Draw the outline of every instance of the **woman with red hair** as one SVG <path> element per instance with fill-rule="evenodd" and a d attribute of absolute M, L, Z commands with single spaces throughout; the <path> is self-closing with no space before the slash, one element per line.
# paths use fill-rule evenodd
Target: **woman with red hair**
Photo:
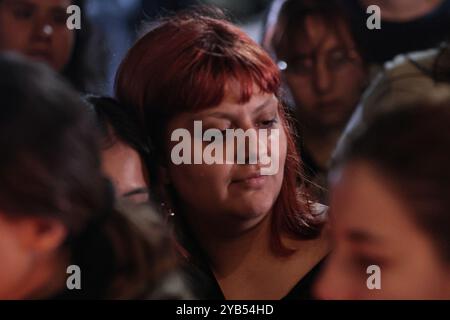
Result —
<path fill-rule="evenodd" d="M 315 204 L 297 183 L 301 180 L 300 162 L 285 111 L 279 99 L 280 78 L 278 68 L 264 51 L 242 31 L 225 20 L 221 14 L 216 15 L 188 12 L 161 21 L 143 36 L 128 53 L 119 70 L 116 81 L 116 96 L 130 112 L 136 112 L 153 145 L 153 158 L 151 179 L 163 208 L 173 223 L 181 253 L 190 264 L 211 275 L 216 290 L 205 298 L 254 299 L 311 298 L 310 289 L 322 261 L 329 251 L 326 235 L 322 234 L 325 213 L 323 207 Z M 204 128 L 225 132 L 229 129 L 256 130 L 267 129 L 270 133 L 270 140 L 275 129 L 278 133 L 278 150 L 266 150 L 279 162 L 279 170 L 272 175 L 261 175 L 263 164 L 259 161 L 255 163 L 246 160 L 244 164 L 229 163 L 221 164 L 175 164 L 171 156 L 175 144 L 172 133 L 179 128 L 192 133 L 192 144 L 198 143 L 194 130 L 194 121 L 201 121 Z M 208 146 L 201 140 L 203 150 Z"/>

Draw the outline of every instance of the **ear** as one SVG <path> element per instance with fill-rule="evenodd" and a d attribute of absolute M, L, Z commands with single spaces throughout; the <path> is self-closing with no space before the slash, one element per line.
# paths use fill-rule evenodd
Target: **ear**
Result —
<path fill-rule="evenodd" d="M 55 219 L 38 217 L 24 218 L 20 223 L 22 225 L 20 226 L 21 238 L 23 241 L 23 245 L 29 249 L 37 253 L 48 253 L 57 250 L 64 242 L 67 236 L 67 229 L 63 224 L 63 223 Z"/>

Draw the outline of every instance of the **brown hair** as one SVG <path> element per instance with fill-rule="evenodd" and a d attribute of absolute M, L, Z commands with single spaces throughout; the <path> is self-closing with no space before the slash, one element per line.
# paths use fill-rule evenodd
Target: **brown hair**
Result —
<path fill-rule="evenodd" d="M 313 15 L 321 17 L 323 21 L 329 29 L 337 33 L 341 37 L 342 27 L 347 28 L 353 39 L 355 39 L 350 22 L 350 17 L 342 3 L 338 0 L 275 0 L 268 14 L 262 41 L 264 48 L 274 55 L 279 56 L 281 52 L 285 52 L 288 47 L 292 44 L 293 38 L 305 33 L 305 22 L 307 17 Z M 346 48 L 350 50 L 355 49 L 362 57 L 362 50 L 354 40 L 355 48 Z"/>
<path fill-rule="evenodd" d="M 156 214 L 146 207 L 136 208 L 124 207 L 116 208 L 111 184 L 102 174 L 100 164 L 99 140 L 93 115 L 75 92 L 45 66 L 30 63 L 16 57 L 0 56 L 0 97 L 2 104 L 0 111 L 0 148 L 2 152 L 0 159 L 0 213 L 12 218 L 37 217 L 52 218 L 64 224 L 68 232 L 68 237 L 62 246 L 69 251 L 72 263 L 79 266 L 83 272 L 81 298 L 143 298 L 149 295 L 160 279 L 174 268 L 174 256 L 171 250 L 171 242 Z"/>

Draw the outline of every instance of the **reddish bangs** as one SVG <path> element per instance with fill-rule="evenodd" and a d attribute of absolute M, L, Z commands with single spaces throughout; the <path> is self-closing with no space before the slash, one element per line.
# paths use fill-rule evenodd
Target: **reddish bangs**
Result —
<path fill-rule="evenodd" d="M 265 93 L 278 93 L 280 78 L 278 68 L 265 51 L 240 29 L 225 21 L 203 16 L 181 15 L 161 22 L 141 38 L 130 51 L 120 67 L 116 81 L 116 94 L 120 101 L 129 106 L 137 107 L 149 118 L 152 113 L 170 118 L 179 113 L 217 106 L 223 101 L 227 85 L 232 81 L 237 81 L 240 86 L 239 104 L 248 102 L 253 94 L 255 86 Z"/>

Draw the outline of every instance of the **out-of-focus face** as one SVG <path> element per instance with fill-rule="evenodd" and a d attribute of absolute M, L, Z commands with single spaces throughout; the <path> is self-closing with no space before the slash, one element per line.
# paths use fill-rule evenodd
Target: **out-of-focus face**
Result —
<path fill-rule="evenodd" d="M 444 263 L 430 237 L 420 229 L 413 219 L 413 214 L 408 206 L 397 197 L 388 179 L 383 177 L 371 166 L 363 162 L 354 162 L 346 166 L 332 187 L 331 208 L 331 223 L 335 246 L 316 289 L 319 298 L 328 299 L 450 299 L 450 265 Z M 377 284 L 371 276 L 377 274 L 373 271 L 367 272 L 367 268 L 373 264 L 380 268 L 381 289 L 369 290 L 367 284 Z"/>
<path fill-rule="evenodd" d="M 32 260 L 31 254 L 21 245 L 20 232 L 18 232 L 18 226 L 0 215 L 0 232 L 1 236 L 0 245 L 0 261 L 2 261 L 0 269 L 0 300 L 8 299 L 21 298 L 15 296 L 14 291 L 16 290 L 22 285 L 27 273 L 31 272 Z"/>
<path fill-rule="evenodd" d="M 75 39 L 74 31 L 69 30 L 66 25 L 68 17 L 66 10 L 73 2 L 69 0 L 2 0 L 0 3 L 0 51 L 14 51 L 25 55 L 35 60 L 44 62 L 58 72 L 62 71 L 69 61 L 72 53 Z"/>
<path fill-rule="evenodd" d="M 265 149 L 272 159 L 276 158 L 279 162 L 278 170 L 274 171 L 272 175 L 261 175 L 261 168 L 267 167 L 259 162 L 251 165 L 247 159 L 245 164 L 237 164 L 236 158 L 231 164 L 206 164 L 204 160 L 201 164 L 184 164 L 176 165 L 170 160 L 167 168 L 168 183 L 172 185 L 179 197 L 191 223 L 195 226 L 202 224 L 216 234 L 222 233 L 227 236 L 231 236 L 234 232 L 239 233 L 258 224 L 270 213 L 282 186 L 287 146 L 286 135 L 280 117 L 278 99 L 272 94 L 259 93 L 257 89 L 249 102 L 244 104 L 238 104 L 238 89 L 229 86 L 224 100 L 220 105 L 194 113 L 187 113 L 179 115 L 169 122 L 168 134 L 168 142 L 174 130 L 182 128 L 189 130 L 192 140 L 192 149 L 195 143 L 194 128 L 194 121 L 202 121 L 203 133 L 209 129 L 217 129 L 221 131 L 228 129 L 256 130 L 267 129 L 269 140 L 262 142 L 258 139 L 258 146 L 265 142 Z M 273 151 L 271 142 L 275 131 L 279 132 L 279 147 Z M 170 152 L 180 142 L 170 142 L 168 155 L 170 159 Z M 200 141 L 201 153 L 211 143 Z M 225 158 L 227 148 L 232 148 L 225 140 L 225 147 L 223 153 Z"/>
<path fill-rule="evenodd" d="M 367 75 L 360 56 L 355 49 L 355 45 L 348 29 L 343 23 L 337 23 L 335 30 L 331 30 L 321 17 L 312 15 L 306 18 L 304 31 L 298 32 L 293 40 L 279 54 L 279 59 L 287 61 L 287 68 L 284 73 L 286 82 L 297 106 L 299 119 L 307 126 L 315 130 L 344 127 L 357 104 L 365 86 Z"/>
<path fill-rule="evenodd" d="M 49 293 L 50 288 L 54 287 L 58 289 L 65 284 L 64 281 L 54 284 L 53 280 L 61 281 L 59 269 L 54 262 L 58 259 L 59 249 L 66 236 L 66 230 L 61 223 L 53 221 L 47 221 L 39 219 L 27 218 L 14 219 L 8 218 L 0 210 L 0 300 L 25 299 L 43 297 Z"/>
<path fill-rule="evenodd" d="M 133 148 L 117 139 L 117 141 L 112 146 L 102 151 L 102 167 L 103 171 L 111 180 L 115 188 L 118 197 L 125 198 L 136 203 L 145 203 L 149 201 L 149 194 L 148 185 L 146 181 L 143 163 L 141 158 L 137 152 Z"/>

